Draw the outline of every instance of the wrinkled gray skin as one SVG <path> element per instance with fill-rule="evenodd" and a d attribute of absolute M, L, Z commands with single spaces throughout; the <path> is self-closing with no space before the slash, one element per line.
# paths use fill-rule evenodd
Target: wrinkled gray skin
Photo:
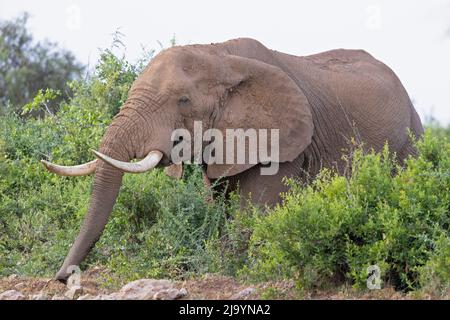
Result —
<path fill-rule="evenodd" d="M 386 141 L 401 160 L 414 151 L 407 134 L 408 128 L 418 137 L 424 132 L 420 120 L 403 86 L 392 70 L 362 50 L 334 50 L 310 56 L 299 57 L 270 50 L 257 41 L 250 39 L 238 39 L 217 44 L 174 47 L 166 50 L 153 59 L 131 88 L 128 99 L 105 133 L 99 151 L 121 161 L 144 157 L 152 150 L 159 150 L 165 154 L 160 165 L 170 165 L 170 152 L 173 144 L 170 140 L 172 130 L 179 128 L 193 129 L 193 120 L 203 120 L 204 128 L 280 128 L 280 169 L 278 175 L 261 177 L 259 165 L 211 165 L 206 168 L 211 181 L 223 174 L 233 188 L 239 181 L 241 193 L 246 197 L 250 193 L 254 203 L 272 205 L 280 201 L 280 192 L 287 190 L 281 179 L 285 176 L 302 177 L 305 171 L 313 177 L 322 166 L 342 168 L 341 158 L 342 150 L 349 147 L 348 141 L 353 137 L 358 141 L 364 141 L 367 147 L 380 150 Z M 80 264 L 101 235 L 117 197 L 121 184 L 123 173 L 101 160 L 96 170 L 90 206 L 80 231 L 56 278 L 64 282 L 68 277 L 67 266 Z"/>

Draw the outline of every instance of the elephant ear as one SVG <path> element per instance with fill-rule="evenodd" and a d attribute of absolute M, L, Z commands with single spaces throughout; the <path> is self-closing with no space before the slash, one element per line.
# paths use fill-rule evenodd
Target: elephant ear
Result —
<path fill-rule="evenodd" d="M 279 129 L 279 162 L 293 161 L 310 144 L 313 133 L 313 122 L 310 107 L 307 99 L 303 92 L 289 76 L 281 68 L 256 60 L 232 55 L 228 55 L 223 58 L 222 68 L 223 82 L 227 88 L 219 114 L 213 127 L 222 130 L 223 144 L 227 149 L 226 138 L 226 129 L 256 129 L 257 133 L 261 129 L 267 129 L 268 150 L 270 156 L 271 136 L 271 129 Z M 232 176 L 252 167 L 256 164 L 249 161 L 249 144 L 246 140 L 246 151 L 245 164 L 236 164 L 236 158 L 233 164 L 226 164 L 224 154 L 222 164 L 216 163 L 209 164 L 207 168 L 207 176 L 214 179 L 225 176 Z M 265 162 L 258 157 L 258 163 Z"/>

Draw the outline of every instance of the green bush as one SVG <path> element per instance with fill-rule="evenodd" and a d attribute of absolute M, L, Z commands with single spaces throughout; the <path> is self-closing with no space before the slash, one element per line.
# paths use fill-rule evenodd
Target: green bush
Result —
<path fill-rule="evenodd" d="M 344 176 L 329 170 L 323 170 L 310 186 L 305 186 L 298 182 L 290 181 L 292 188 L 285 197 L 284 204 L 273 209 L 265 216 L 258 218 L 251 241 L 250 250 L 251 262 L 241 270 L 242 274 L 258 279 L 271 279 L 296 278 L 300 287 L 309 288 L 351 283 L 358 288 L 366 288 L 367 268 L 374 264 L 380 268 L 382 281 L 403 290 L 418 289 L 425 279 L 432 277 L 442 287 L 448 286 L 450 280 L 448 247 L 450 212 L 450 143 L 444 138 L 439 139 L 428 131 L 418 144 L 419 156 L 407 160 L 404 168 L 398 166 L 386 147 L 382 154 L 370 153 L 366 154 L 358 148 L 348 160 L 349 174 Z"/>
<path fill-rule="evenodd" d="M 435 243 L 434 251 L 429 259 L 424 265 L 419 268 L 420 281 L 423 291 L 433 294 L 440 293 L 444 294 L 450 292 L 450 239 L 448 236 L 442 235 Z"/>
<path fill-rule="evenodd" d="M 48 159 L 63 164 L 76 164 L 93 159 L 90 148 L 97 148 L 102 135 L 113 116 L 126 97 L 126 93 L 137 75 L 137 67 L 133 67 L 122 58 L 117 57 L 108 49 L 103 54 L 94 74 L 87 81 L 77 81 L 68 83 L 73 91 L 73 97 L 67 101 L 63 101 L 54 116 L 22 119 L 12 111 L 18 108 L 11 108 L 0 120 L 0 275 L 15 273 L 37 275 L 53 273 L 64 258 L 69 246 L 73 241 L 87 208 L 92 178 L 84 177 L 73 179 L 56 176 L 48 173 L 39 163 L 39 159 Z M 37 96 L 23 108 L 24 112 L 45 108 L 45 104 L 56 96 L 52 90 L 39 91 Z"/>
<path fill-rule="evenodd" d="M 160 170 L 137 176 L 127 176 L 112 218 L 96 250 L 108 250 L 106 264 L 115 275 L 129 280 L 144 277 L 182 277 L 214 271 L 214 255 L 210 253 L 210 243 L 217 242 L 221 231 L 229 204 L 225 201 L 209 202 L 205 200 L 207 192 L 202 182 L 201 171 L 198 167 L 188 181 L 178 181 L 168 177 Z"/>

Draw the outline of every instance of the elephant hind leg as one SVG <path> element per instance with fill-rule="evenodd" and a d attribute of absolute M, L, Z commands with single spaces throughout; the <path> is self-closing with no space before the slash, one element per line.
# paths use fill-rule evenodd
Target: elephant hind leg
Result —
<path fill-rule="evenodd" d="M 404 145 L 397 153 L 397 159 L 400 165 L 403 166 L 404 166 L 405 161 L 410 155 L 414 157 L 418 156 L 418 152 L 414 145 L 412 141 L 407 141 Z"/>

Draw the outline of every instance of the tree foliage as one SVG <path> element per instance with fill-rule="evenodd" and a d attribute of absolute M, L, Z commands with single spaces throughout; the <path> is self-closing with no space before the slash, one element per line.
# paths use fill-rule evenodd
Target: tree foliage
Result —
<path fill-rule="evenodd" d="M 56 110 L 61 100 L 66 99 L 71 95 L 70 89 L 67 85 L 67 82 L 75 79 L 79 79 L 84 69 L 71 52 L 60 48 L 54 43 L 49 41 L 35 42 L 26 27 L 29 17 L 26 13 L 11 21 L 0 21 L 0 105 L 4 107 L 8 105 L 12 107 L 17 112 L 21 113 L 21 107 L 32 99 L 39 91 L 49 88 L 60 92 L 60 96 L 52 104 L 48 106 L 52 113 Z"/>

